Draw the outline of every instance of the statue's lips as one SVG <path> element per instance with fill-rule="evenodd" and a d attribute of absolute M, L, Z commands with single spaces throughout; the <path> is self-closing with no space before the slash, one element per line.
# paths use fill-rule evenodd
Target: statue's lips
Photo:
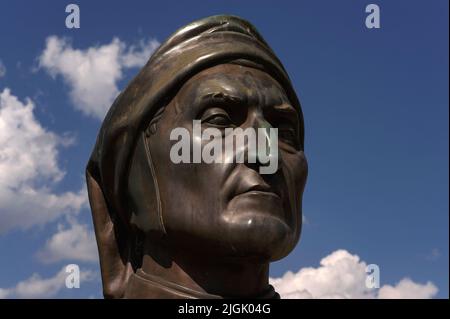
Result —
<path fill-rule="evenodd" d="M 280 195 L 271 187 L 266 183 L 264 182 L 256 184 L 250 185 L 244 185 L 249 183 L 245 183 L 240 184 L 234 196 L 237 197 L 237 196 L 246 195 L 259 195 L 277 197 L 275 198 L 281 199 Z"/>
<path fill-rule="evenodd" d="M 270 196 L 274 197 L 278 199 L 281 199 L 279 195 L 274 192 L 270 191 L 251 190 L 238 194 L 234 197 L 245 195 L 257 195 L 266 196 Z"/>

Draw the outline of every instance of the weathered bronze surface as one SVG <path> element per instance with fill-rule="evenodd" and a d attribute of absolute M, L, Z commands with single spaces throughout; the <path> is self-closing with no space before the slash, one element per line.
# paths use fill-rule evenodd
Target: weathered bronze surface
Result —
<path fill-rule="evenodd" d="M 104 296 L 110 298 L 279 298 L 268 282 L 269 263 L 284 257 L 292 251 L 300 237 L 302 196 L 307 174 L 307 164 L 303 149 L 304 131 L 301 107 L 288 76 L 281 63 L 253 26 L 241 18 L 230 16 L 214 16 L 194 22 L 175 32 L 152 56 L 148 62 L 115 101 L 105 119 L 87 167 L 87 182 L 100 259 Z M 259 174 L 258 163 L 173 163 L 169 156 L 171 145 L 170 132 L 178 126 L 192 132 L 194 120 L 201 120 L 205 126 L 255 128 L 268 126 L 278 128 L 278 170 L 273 174 Z"/>

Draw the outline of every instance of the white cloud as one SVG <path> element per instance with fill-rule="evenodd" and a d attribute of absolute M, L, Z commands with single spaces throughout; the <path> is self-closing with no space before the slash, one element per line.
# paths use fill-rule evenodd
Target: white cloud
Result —
<path fill-rule="evenodd" d="M 379 289 L 370 289 L 366 287 L 366 268 L 367 264 L 356 255 L 351 254 L 345 250 L 337 250 L 321 260 L 320 266 L 316 268 L 310 267 L 302 268 L 296 273 L 288 272 L 281 278 L 270 279 L 271 283 L 280 294 L 282 298 L 291 299 L 297 298 L 301 299 L 306 298 L 356 298 L 360 299 L 365 298 L 431 298 L 437 294 L 438 288 L 432 283 L 420 284 L 406 278 L 401 280 L 396 286 L 385 285 Z"/>
<path fill-rule="evenodd" d="M 383 299 L 427 299 L 431 298 L 437 294 L 438 290 L 436 286 L 432 282 L 428 282 L 424 285 L 413 282 L 410 278 L 404 278 L 396 285 L 394 287 L 390 285 L 385 285 L 381 287 L 378 294 L 378 298 Z"/>
<path fill-rule="evenodd" d="M 9 290 L 8 289 L 0 288 L 0 299 L 4 299 L 8 297 L 9 293 Z"/>
<path fill-rule="evenodd" d="M 87 194 L 85 186 L 79 192 L 65 192 L 58 194 L 54 193 L 54 187 L 64 176 L 64 171 L 58 166 L 58 147 L 70 145 L 73 140 L 59 136 L 43 128 L 33 114 L 34 104 L 29 98 L 22 103 L 16 96 L 12 95 L 9 89 L 5 88 L 0 94 L 0 234 L 14 228 L 27 229 L 35 225 L 42 225 L 53 220 L 66 213 L 76 213 L 87 205 Z"/>
<path fill-rule="evenodd" d="M 6 68 L 0 59 L 0 77 L 3 77 L 6 73 Z"/>
<path fill-rule="evenodd" d="M 62 224 L 58 224 L 58 231 L 46 242 L 45 246 L 37 255 L 40 260 L 44 263 L 51 263 L 63 260 L 75 260 L 87 262 L 98 262 L 98 254 L 95 235 L 86 225 L 79 224 L 75 219 L 69 219 L 69 229 Z"/>
<path fill-rule="evenodd" d="M 68 274 L 63 267 L 55 276 L 48 278 L 42 278 L 39 274 L 35 273 L 32 276 L 25 280 L 20 282 L 13 287 L 9 288 L 0 288 L 0 299 L 11 298 L 48 298 L 53 297 L 65 287 L 65 282 Z M 97 277 L 94 271 L 88 270 L 84 271 L 80 269 L 80 283 L 95 280 Z"/>
<path fill-rule="evenodd" d="M 67 39 L 51 36 L 46 39 L 46 46 L 39 58 L 39 66 L 47 70 L 51 76 L 61 75 L 70 89 L 70 96 L 75 108 L 87 115 L 95 117 L 102 120 L 119 91 L 117 83 L 123 76 L 123 69 L 142 66 L 146 63 L 151 54 L 159 44 L 156 40 L 142 41 L 137 45 L 128 46 L 118 38 L 113 39 L 111 43 L 100 46 L 95 46 L 84 50 L 74 49 Z"/>

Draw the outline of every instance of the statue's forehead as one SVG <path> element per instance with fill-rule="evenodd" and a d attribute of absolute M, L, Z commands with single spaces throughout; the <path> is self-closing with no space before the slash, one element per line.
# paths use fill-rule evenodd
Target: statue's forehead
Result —
<path fill-rule="evenodd" d="M 186 102 L 195 103 L 214 94 L 224 95 L 228 98 L 241 100 L 245 103 L 253 103 L 267 105 L 277 105 L 289 102 L 285 92 L 281 85 L 267 73 L 261 70 L 238 65 L 226 64 L 204 70 L 200 72 L 187 81 L 178 94 L 178 100 L 182 99 Z"/>

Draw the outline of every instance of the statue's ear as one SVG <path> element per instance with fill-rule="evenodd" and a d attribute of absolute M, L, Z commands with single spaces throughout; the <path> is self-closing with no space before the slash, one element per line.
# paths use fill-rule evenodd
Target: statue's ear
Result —
<path fill-rule="evenodd" d="M 123 220 L 110 211 L 99 183 L 99 175 L 94 165 L 89 165 L 86 171 L 86 175 L 89 198 L 100 259 L 100 264 L 103 286 L 103 293 L 105 298 L 122 298 L 129 278 L 133 271 L 133 269 L 130 261 L 131 243 L 129 230 L 126 230 L 123 224 Z"/>

